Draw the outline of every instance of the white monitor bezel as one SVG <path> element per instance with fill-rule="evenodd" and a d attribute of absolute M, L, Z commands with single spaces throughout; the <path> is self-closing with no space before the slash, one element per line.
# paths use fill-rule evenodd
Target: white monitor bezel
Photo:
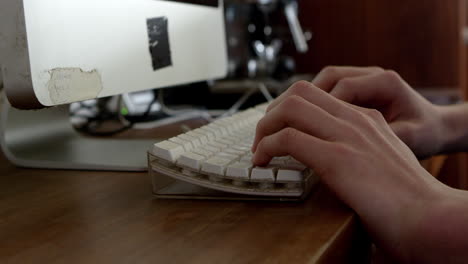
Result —
<path fill-rule="evenodd" d="M 159 0 L 66 0 L 62 1 L 50 0 L 5 0 L 0 5 L 4 43 L 0 48 L 4 51 L 2 68 L 7 95 L 13 106 L 20 108 L 34 108 L 64 104 L 89 99 L 102 97 L 223 77 L 227 71 L 227 55 L 222 0 L 217 8 Z M 146 20 L 155 17 L 165 17 L 168 21 L 172 61 L 171 66 L 156 70 L 152 68 Z"/>

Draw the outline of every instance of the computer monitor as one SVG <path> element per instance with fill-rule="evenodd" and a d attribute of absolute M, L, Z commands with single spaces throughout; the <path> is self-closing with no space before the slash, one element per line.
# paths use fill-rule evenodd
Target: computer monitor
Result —
<path fill-rule="evenodd" d="M 27 109 L 58 105 L 90 99 L 223 77 L 227 71 L 227 58 L 222 0 L 62 0 L 1 0 L 0 5 L 0 39 L 3 51 L 2 68 L 6 93 L 11 104 L 18 108 Z"/>
<path fill-rule="evenodd" d="M 70 126 L 67 104 L 76 101 L 206 80 L 223 77 L 227 71 L 227 57 L 222 0 L 0 0 L 0 60 L 5 91 L 11 104 L 16 108 L 25 109 L 41 108 L 45 106 L 58 106 L 35 111 L 21 111 L 13 108 L 0 97 L 0 145 L 4 154 L 12 163 L 24 167 L 98 170 L 143 170 L 147 168 L 146 153 L 158 136 L 153 139 L 130 140 L 84 137 Z"/>

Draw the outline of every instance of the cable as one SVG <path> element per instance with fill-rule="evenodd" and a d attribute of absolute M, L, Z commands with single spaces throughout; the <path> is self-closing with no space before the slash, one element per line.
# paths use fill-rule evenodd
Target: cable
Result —
<path fill-rule="evenodd" d="M 117 99 L 117 108 L 115 112 L 110 111 L 106 108 L 110 99 L 100 100 L 97 106 L 99 115 L 95 117 L 83 116 L 78 115 L 72 112 L 70 116 L 77 117 L 81 117 L 87 119 L 86 125 L 78 129 L 93 136 L 111 136 L 125 131 L 129 129 L 148 129 L 195 118 L 202 118 L 209 122 L 211 122 L 218 118 L 222 118 L 234 114 L 239 111 L 241 107 L 245 104 L 250 97 L 258 91 L 262 93 L 266 100 L 271 102 L 274 99 L 264 83 L 259 83 L 249 89 L 227 110 L 201 110 L 188 106 L 184 109 L 171 109 L 165 104 L 164 97 L 164 93 L 163 89 L 154 90 L 154 96 L 153 100 L 148 106 L 142 117 L 149 117 L 153 104 L 157 102 L 160 104 L 162 113 L 168 115 L 169 117 L 151 122 L 138 122 L 127 120 L 120 110 L 123 106 L 123 96 L 119 95 Z M 117 121 L 123 126 L 109 131 L 97 131 L 104 125 L 106 121 Z M 81 105 L 81 107 L 90 108 L 85 105 Z"/>
<path fill-rule="evenodd" d="M 188 112 L 192 112 L 195 110 L 189 109 L 185 109 L 177 110 L 169 108 L 165 103 L 164 98 L 164 93 L 163 89 L 160 89 L 158 99 L 158 101 L 161 106 L 161 108 L 162 112 L 170 116 L 173 116 Z"/>
<path fill-rule="evenodd" d="M 151 111 L 153 104 L 157 103 L 158 101 L 159 95 L 159 91 L 161 90 L 154 89 L 153 92 L 153 99 L 149 104 L 146 110 L 143 115 L 143 119 L 147 118 L 151 112 Z"/>
<path fill-rule="evenodd" d="M 108 103 L 112 98 L 105 98 L 97 101 L 96 108 L 97 109 L 93 109 L 94 106 L 88 106 L 80 102 L 80 106 L 77 110 L 70 112 L 70 118 L 81 118 L 85 119 L 84 125 L 80 126 L 74 126 L 79 131 L 93 136 L 102 137 L 106 137 L 115 135 L 123 132 L 128 130 L 132 128 L 134 124 L 125 120 L 120 115 L 120 111 L 117 111 L 117 114 L 108 110 L 107 107 Z M 100 130 L 104 126 L 113 121 L 117 121 L 122 125 L 116 129 L 106 130 Z M 99 113 L 95 116 L 90 116 L 76 113 L 80 110 L 78 109 L 87 109 L 96 113 Z M 121 100 L 121 96 L 119 96 L 117 100 Z M 120 105 L 120 101 L 119 101 L 117 105 Z"/>
<path fill-rule="evenodd" d="M 164 100 L 164 94 L 163 89 L 160 89 L 158 99 L 158 101 L 161 107 L 161 111 L 167 115 L 172 116 L 185 115 L 189 115 L 193 116 L 197 115 L 205 119 L 210 122 L 213 121 L 213 118 L 208 111 L 204 110 L 195 109 L 195 111 L 193 108 L 177 110 L 169 108 L 165 103 Z"/>
<path fill-rule="evenodd" d="M 244 94 L 231 108 L 222 115 L 219 117 L 222 118 L 231 115 L 239 111 L 240 107 L 247 101 L 249 97 L 253 95 L 257 90 L 258 89 L 264 96 L 268 102 L 270 102 L 274 100 L 274 98 L 268 90 L 265 84 L 261 82 L 259 82 L 257 87 L 253 87 L 248 90 Z"/>
<path fill-rule="evenodd" d="M 122 125 L 127 126 L 133 125 L 133 123 L 126 119 L 122 114 L 121 108 L 122 110 L 123 95 L 119 95 L 118 97 L 117 106 L 118 106 L 116 110 L 117 114 L 117 116 L 119 120 L 122 124 Z"/>
<path fill-rule="evenodd" d="M 222 115 L 218 118 L 222 118 L 233 114 L 239 111 L 240 107 L 255 93 L 256 89 L 257 88 L 250 88 L 250 89 L 246 91 L 242 97 L 228 110 Z"/>
<path fill-rule="evenodd" d="M 192 109 L 194 108 L 188 105 L 186 109 L 174 109 L 170 108 L 165 104 L 164 95 L 164 89 L 159 89 L 158 94 L 154 97 L 161 106 L 161 111 L 165 114 L 169 116 L 175 118 L 168 118 L 168 120 L 182 120 L 197 117 L 203 118 L 209 122 L 215 121 L 215 117 L 222 118 L 233 114 L 239 111 L 242 106 L 258 89 L 269 102 L 273 101 L 274 99 L 264 83 L 258 83 L 258 87 L 253 87 L 248 90 L 227 110 L 216 110 L 212 111 L 196 109 Z M 138 127 L 159 126 L 162 124 L 167 124 L 167 122 L 158 120 L 158 121 L 148 123 L 144 125 L 138 125 Z M 148 108 L 150 111 L 153 101 Z M 149 111 L 146 112 L 149 114 Z"/>
<path fill-rule="evenodd" d="M 265 97 L 269 103 L 270 102 L 274 100 L 274 99 L 270 92 L 268 90 L 265 84 L 261 82 L 261 83 L 257 84 L 259 85 L 259 89 Z"/>
<path fill-rule="evenodd" d="M 110 120 L 94 119 L 88 119 L 87 123 L 84 126 L 75 128 L 79 131 L 85 133 L 89 135 L 100 137 L 106 137 L 115 135 L 131 129 L 133 125 L 122 125 L 121 127 L 107 131 L 99 131 L 99 128 L 102 127 L 105 122 Z M 78 117 L 80 116 L 75 116 Z"/>

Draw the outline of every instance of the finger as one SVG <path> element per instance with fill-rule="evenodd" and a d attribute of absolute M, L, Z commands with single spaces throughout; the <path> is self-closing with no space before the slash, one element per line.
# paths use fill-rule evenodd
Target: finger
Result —
<path fill-rule="evenodd" d="M 333 89 L 333 88 L 341 79 L 346 78 L 361 76 L 383 72 L 385 71 L 379 67 L 342 67 L 330 66 L 332 67 L 327 67 L 322 70 L 315 78 L 312 83 L 316 86 L 325 91 L 328 92 Z"/>
<path fill-rule="evenodd" d="M 311 83 L 306 81 L 299 81 L 295 83 L 279 96 L 272 102 L 271 102 L 266 111 L 267 113 L 274 109 L 277 105 L 281 104 L 284 100 L 290 96 L 296 95 L 304 98 L 308 96 L 306 95 L 313 92 L 313 87 Z"/>
<path fill-rule="evenodd" d="M 330 92 L 330 94 L 343 101 L 360 106 L 371 107 L 386 105 L 390 103 L 395 102 L 395 98 L 399 95 L 401 96 L 401 86 L 404 81 L 395 73 L 391 71 L 386 71 L 384 72 L 356 77 L 345 78 L 340 80 Z"/>
<path fill-rule="evenodd" d="M 313 104 L 321 108 L 334 116 L 341 117 L 345 118 L 349 111 L 349 107 L 329 94 L 319 89 L 312 84 L 304 81 L 301 81 L 296 83 L 292 86 L 284 93 L 268 106 L 267 113 L 271 111 L 288 98 L 292 96 L 296 96 L 300 97 Z"/>
<path fill-rule="evenodd" d="M 265 137 L 275 133 L 287 127 L 293 128 L 308 134 L 312 134 L 316 137 L 327 140 L 338 137 L 343 130 L 343 123 L 340 123 L 339 120 L 321 108 L 307 101 L 301 97 L 295 96 L 289 97 L 278 106 L 268 113 L 257 125 L 256 134 L 252 148 L 252 151 L 255 152 L 260 141 Z"/>
<path fill-rule="evenodd" d="M 267 166 L 273 157 L 285 156 L 290 155 L 307 166 L 314 169 L 322 169 L 333 163 L 334 159 L 332 152 L 331 143 L 292 128 L 285 128 L 277 133 L 263 138 L 259 144 L 258 149 L 253 158 L 253 164 L 259 166 Z"/>

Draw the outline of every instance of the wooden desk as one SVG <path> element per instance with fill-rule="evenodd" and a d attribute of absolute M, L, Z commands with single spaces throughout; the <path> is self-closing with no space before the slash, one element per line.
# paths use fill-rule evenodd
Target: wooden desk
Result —
<path fill-rule="evenodd" d="M 91 172 L 38 170 L 15 168 L 0 153 L 0 263 L 301 263 L 338 263 L 355 259 L 359 263 L 367 261 L 369 242 L 352 211 L 341 204 L 323 187 L 319 187 L 305 203 L 236 202 L 215 201 L 159 200 L 152 197 L 150 180 L 146 173 Z"/>

